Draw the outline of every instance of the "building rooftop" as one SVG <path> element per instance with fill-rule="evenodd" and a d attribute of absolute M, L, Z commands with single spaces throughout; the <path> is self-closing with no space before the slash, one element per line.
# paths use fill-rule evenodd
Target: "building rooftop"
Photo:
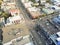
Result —
<path fill-rule="evenodd" d="M 30 15 L 31 18 L 37 18 L 41 15 L 43 14 L 39 11 L 39 9 L 35 7 L 32 7 L 33 2 L 29 1 L 30 2 L 28 2 L 23 3 L 22 1 L 23 4 L 26 9 Z"/>
<path fill-rule="evenodd" d="M 27 8 L 32 7 L 31 3 L 32 5 L 32 2 L 27 2 L 22 4 L 25 6 L 23 7 Z"/>
<path fill-rule="evenodd" d="M 31 8 L 27 8 L 28 13 L 29 12 L 31 17 L 33 18 L 37 18 L 43 14 L 36 8 L 34 7 Z"/>
<path fill-rule="evenodd" d="M 10 41 L 10 42 L 3 44 L 5 45 L 9 45 L 11 44 L 14 45 L 12 44 L 17 45 L 28 45 L 30 43 L 33 45 L 33 43 L 29 37 L 30 36 L 25 36 L 27 37 L 19 37 Z"/>
<path fill-rule="evenodd" d="M 3 43 L 5 43 L 11 41 L 11 40 L 16 38 L 22 36 L 30 35 L 30 32 L 29 32 L 27 27 L 26 27 L 24 23 L 22 25 L 20 22 L 20 24 L 8 26 L 3 28 L 2 31 L 3 29 Z"/>
<path fill-rule="evenodd" d="M 20 12 L 20 10 L 18 9 L 11 9 L 10 8 L 9 13 L 11 13 L 11 15 L 15 15 L 14 14 L 18 15 Z"/>
<path fill-rule="evenodd" d="M 50 14 L 54 13 L 54 10 L 46 8 L 43 8 L 42 11 L 47 14 Z"/>

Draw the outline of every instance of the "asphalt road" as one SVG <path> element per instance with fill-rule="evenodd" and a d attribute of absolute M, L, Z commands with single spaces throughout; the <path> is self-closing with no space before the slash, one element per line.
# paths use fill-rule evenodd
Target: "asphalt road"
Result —
<path fill-rule="evenodd" d="M 23 16 L 25 17 L 23 18 L 30 20 L 29 16 L 27 15 L 29 15 L 26 10 L 24 6 L 21 1 L 22 0 L 16 0 L 16 5 L 17 5 L 19 9 L 21 9 L 22 14 L 25 14 Z"/>
<path fill-rule="evenodd" d="M 44 38 L 39 37 L 35 31 L 33 29 L 34 25 L 35 26 L 33 21 L 32 23 L 32 21 L 28 15 L 29 15 L 21 2 L 21 0 L 16 0 L 17 5 L 19 9 L 21 9 L 23 16 L 25 19 L 25 21 L 29 29 L 31 29 L 31 31 L 30 31 L 34 37 L 34 41 L 36 45 L 45 45 L 45 43 L 43 39 Z M 44 43 L 43 44 L 43 42 L 44 42 Z"/>
<path fill-rule="evenodd" d="M 34 41 L 36 41 L 36 43 L 39 43 L 35 45 L 48 45 L 48 40 L 45 39 L 45 37 L 43 36 L 43 33 L 40 32 L 35 32 L 32 28 L 35 26 L 34 23 L 32 21 L 29 16 L 30 14 L 28 14 L 23 4 L 21 3 L 21 0 L 16 0 L 16 4 L 18 8 L 21 10 L 27 26 L 28 26 L 29 29 L 32 29 L 31 32 L 34 37 Z M 54 17 L 55 14 L 52 15 L 51 16 L 44 17 L 44 20 L 45 18 L 51 18 L 51 17 Z M 52 30 L 55 31 L 56 29 L 55 30 L 52 28 L 52 26 L 50 26 L 50 30 L 51 28 L 53 29 L 51 30 L 52 33 Z M 39 22 L 39 21 L 35 21 L 40 23 L 42 23 L 42 21 Z M 47 26 L 44 26 L 47 27 Z M 45 22 L 43 21 L 43 22 Z M 40 33 L 38 34 L 38 33 Z M 42 25 L 43 26 L 43 25 Z M 47 41 L 47 42 L 46 41 Z M 43 43 L 42 43 L 43 42 Z"/>
<path fill-rule="evenodd" d="M 54 25 L 50 24 L 49 23 L 47 20 L 47 19 L 51 20 L 52 18 L 57 16 L 59 14 L 55 14 L 51 15 L 41 18 L 41 21 L 40 19 L 35 22 L 38 24 L 40 24 L 44 29 L 45 30 L 43 31 L 39 29 L 37 29 L 41 31 L 36 32 L 40 35 L 42 35 L 42 37 L 46 42 L 47 44 L 48 42 L 48 45 L 49 45 L 49 44 L 49 40 L 46 40 L 46 35 L 45 37 L 44 32 L 45 31 L 50 35 L 51 35 L 60 31 L 60 30 L 57 29 Z M 48 23 L 48 24 L 47 25 L 47 23 Z"/>
<path fill-rule="evenodd" d="M 16 0 L 16 4 L 17 6 L 21 11 L 25 20 L 26 25 L 32 27 L 36 26 L 35 25 L 35 21 L 34 23 L 31 18 L 28 16 L 30 15 L 27 11 L 23 4 L 22 4 L 21 0 Z"/>
<path fill-rule="evenodd" d="M 38 44 L 35 45 L 46 45 L 45 41 L 44 40 L 41 36 L 42 35 L 39 36 L 35 30 L 30 30 L 33 36 L 33 40 Z"/>

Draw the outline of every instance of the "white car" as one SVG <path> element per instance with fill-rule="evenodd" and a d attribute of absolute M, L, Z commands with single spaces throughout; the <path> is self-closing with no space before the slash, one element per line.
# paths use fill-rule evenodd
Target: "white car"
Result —
<path fill-rule="evenodd" d="M 60 37 L 60 32 L 55 33 Z"/>

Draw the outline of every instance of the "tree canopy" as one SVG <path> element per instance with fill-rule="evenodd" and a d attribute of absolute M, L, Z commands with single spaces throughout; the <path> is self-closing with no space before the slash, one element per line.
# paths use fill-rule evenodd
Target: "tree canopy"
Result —
<path fill-rule="evenodd" d="M 31 1 L 35 3 L 35 0 L 29 0 Z"/>
<path fill-rule="evenodd" d="M 1 10 L 0 11 L 0 16 L 6 18 L 10 17 L 11 15 L 11 14 L 5 11 Z"/>

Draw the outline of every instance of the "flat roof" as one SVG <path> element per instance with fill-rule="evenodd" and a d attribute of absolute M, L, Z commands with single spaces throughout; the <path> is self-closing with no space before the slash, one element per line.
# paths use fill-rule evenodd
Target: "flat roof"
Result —
<path fill-rule="evenodd" d="M 22 36 L 30 35 L 30 33 L 28 29 L 25 25 L 26 24 L 15 24 L 17 25 L 12 25 L 2 28 L 3 32 L 3 43 L 5 43 L 11 41 L 11 40 L 16 38 Z"/>
<path fill-rule="evenodd" d="M 14 39 L 9 42 L 4 44 L 5 45 L 16 44 L 17 45 L 21 44 L 20 45 L 28 44 L 26 43 L 33 42 L 29 40 L 32 40 L 28 37 L 29 38 L 22 39 L 18 41 L 17 40 L 19 39 L 14 40 L 16 39 Z"/>
<path fill-rule="evenodd" d="M 34 12 L 30 11 L 32 12 L 29 11 L 32 17 L 39 17 L 41 15 L 40 12 L 36 11 L 38 12 Z"/>
<path fill-rule="evenodd" d="M 30 11 L 28 7 L 27 10 L 33 18 L 36 18 L 42 15 L 42 13 L 38 11 Z"/>
<path fill-rule="evenodd" d="M 12 13 L 19 13 L 21 11 L 18 9 L 10 9 L 9 12 Z"/>

